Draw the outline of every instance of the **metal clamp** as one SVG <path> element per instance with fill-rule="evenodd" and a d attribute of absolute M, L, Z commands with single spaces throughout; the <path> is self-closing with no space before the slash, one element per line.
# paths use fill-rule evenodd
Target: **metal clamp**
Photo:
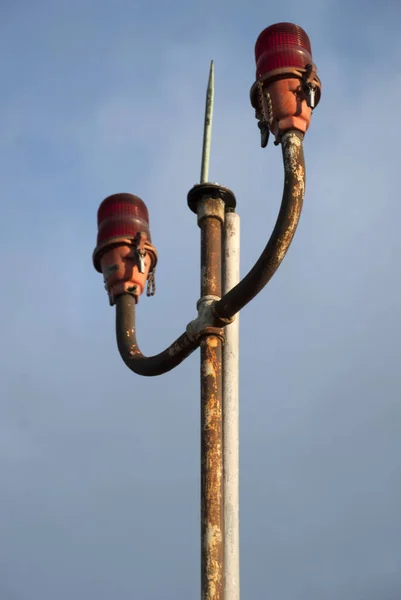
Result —
<path fill-rule="evenodd" d="M 315 64 L 313 63 L 307 65 L 302 77 L 302 87 L 306 97 L 307 106 L 313 110 L 316 105 L 316 77 L 317 69 Z"/>
<path fill-rule="evenodd" d="M 258 80 L 257 84 L 258 96 L 258 107 L 255 111 L 255 116 L 258 120 L 258 126 L 260 130 L 261 138 L 261 147 L 263 148 L 267 147 L 270 133 L 270 127 L 273 121 L 273 110 L 271 98 L 268 92 L 265 93 L 263 89 L 263 81 Z"/>
<path fill-rule="evenodd" d="M 202 336 L 209 335 L 217 335 L 224 343 L 224 337 L 223 328 L 234 321 L 235 317 L 228 319 L 223 319 L 218 316 L 214 310 L 214 306 L 220 298 L 212 295 L 208 295 L 201 298 L 197 303 L 198 317 L 189 323 L 186 328 L 186 332 L 189 338 L 192 342 L 197 343 Z"/>
<path fill-rule="evenodd" d="M 146 252 L 145 245 L 147 238 L 146 234 L 142 232 L 138 232 L 135 237 L 134 243 L 138 260 L 138 266 L 139 272 L 143 274 L 145 271 L 145 262 Z"/>

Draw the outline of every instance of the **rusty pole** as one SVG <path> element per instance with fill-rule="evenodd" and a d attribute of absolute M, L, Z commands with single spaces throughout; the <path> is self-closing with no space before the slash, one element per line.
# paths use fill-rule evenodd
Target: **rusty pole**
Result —
<path fill-rule="evenodd" d="M 222 331 L 217 328 L 210 327 L 200 338 L 201 362 L 201 596 L 202 600 L 223 600 L 224 581 L 223 544 L 223 467 L 222 408 Z M 201 293 L 200 304 L 221 297 L 222 231 L 224 219 L 224 204 L 222 200 L 204 197 L 198 204 L 198 223 L 201 230 Z"/>

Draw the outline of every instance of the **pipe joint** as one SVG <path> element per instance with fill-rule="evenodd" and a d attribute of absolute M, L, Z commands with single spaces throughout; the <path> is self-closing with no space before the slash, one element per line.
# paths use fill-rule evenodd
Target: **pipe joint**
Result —
<path fill-rule="evenodd" d="M 201 298 L 197 303 L 198 317 L 192 321 L 187 325 L 186 332 L 189 339 L 194 343 L 198 343 L 201 338 L 208 335 L 214 335 L 220 338 L 224 343 L 224 333 L 223 328 L 233 322 L 235 318 L 225 319 L 220 318 L 215 311 L 214 306 L 220 298 L 218 296 L 208 295 Z"/>

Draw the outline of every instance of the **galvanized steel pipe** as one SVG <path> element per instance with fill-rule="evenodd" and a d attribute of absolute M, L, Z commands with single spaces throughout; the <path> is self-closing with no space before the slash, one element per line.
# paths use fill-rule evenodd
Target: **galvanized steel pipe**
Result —
<path fill-rule="evenodd" d="M 239 531 L 239 314 L 236 314 L 233 322 L 224 329 L 225 339 L 223 350 L 223 462 L 224 484 L 224 542 L 225 600 L 240 600 L 240 554 Z M 238 214 L 228 211 L 225 216 L 223 252 L 223 294 L 227 293 L 238 283 L 240 276 L 240 220 Z"/>

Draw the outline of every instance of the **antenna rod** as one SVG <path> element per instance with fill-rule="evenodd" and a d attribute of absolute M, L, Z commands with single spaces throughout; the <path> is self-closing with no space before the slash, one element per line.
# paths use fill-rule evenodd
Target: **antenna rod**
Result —
<path fill-rule="evenodd" d="M 200 183 L 202 184 L 208 182 L 209 173 L 210 155 L 212 124 L 213 113 L 214 93 L 214 64 L 212 59 L 210 66 L 209 78 L 206 96 L 206 101 L 204 125 L 203 145 L 202 154 L 201 172 Z"/>

